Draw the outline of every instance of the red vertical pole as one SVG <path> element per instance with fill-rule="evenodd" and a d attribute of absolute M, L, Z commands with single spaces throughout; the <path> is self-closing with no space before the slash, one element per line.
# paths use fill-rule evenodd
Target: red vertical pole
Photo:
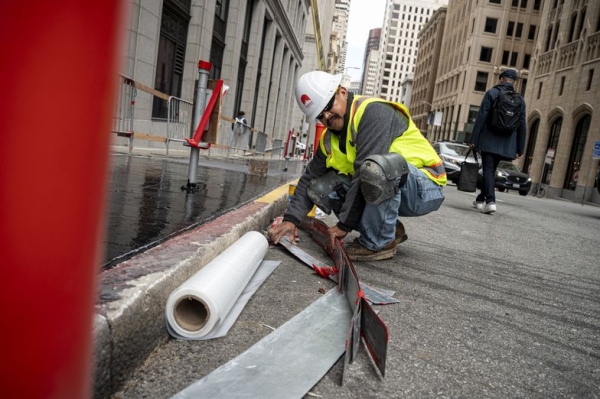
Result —
<path fill-rule="evenodd" d="M 322 134 L 325 129 L 325 126 L 319 122 L 317 122 L 315 128 L 315 133 L 314 148 L 314 152 L 316 152 L 319 148 L 320 139 Z"/>
<path fill-rule="evenodd" d="M 288 157 L 288 150 L 290 142 L 290 141 L 292 134 L 292 130 L 289 130 L 287 140 L 285 146 L 284 153 L 284 157 Z"/>
<path fill-rule="evenodd" d="M 69 0 L 33 0 L 27 2 L 3 0 L 0 4 L 0 35 L 5 59 L 0 65 L 0 75 L 4 80 L 0 102 L 0 130 L 3 134 L 0 149 L 0 259 L 2 274 L 0 281 L 0 312 L 2 319 L 0 334 L 0 390 L 5 398 L 88 398 L 92 396 L 92 329 L 103 232 L 111 117 L 115 98 L 121 37 L 121 22 L 125 20 L 123 2 L 116 0 L 91 1 Z"/>

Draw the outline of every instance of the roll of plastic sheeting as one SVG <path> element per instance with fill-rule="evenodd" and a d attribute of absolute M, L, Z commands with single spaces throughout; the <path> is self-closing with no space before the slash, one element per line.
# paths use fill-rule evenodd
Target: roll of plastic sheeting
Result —
<path fill-rule="evenodd" d="M 201 339 L 225 318 L 232 308 L 261 263 L 268 250 L 268 243 L 266 238 L 258 232 L 252 231 L 247 233 L 172 292 L 167 301 L 166 310 L 166 315 L 169 331 L 176 337 L 190 339 Z"/>

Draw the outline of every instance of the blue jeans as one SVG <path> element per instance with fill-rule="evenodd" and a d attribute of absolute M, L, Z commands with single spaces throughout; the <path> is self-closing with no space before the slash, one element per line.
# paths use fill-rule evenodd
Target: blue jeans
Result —
<path fill-rule="evenodd" d="M 359 244 L 372 251 L 379 251 L 395 239 L 396 223 L 399 216 L 421 216 L 437 210 L 443 202 L 444 198 L 442 187 L 433 182 L 421 171 L 410 163 L 406 182 L 395 196 L 378 204 L 366 204 L 359 227 Z M 333 195 L 337 198 L 335 191 Z"/>
<path fill-rule="evenodd" d="M 481 154 L 483 174 L 482 177 L 483 178 L 481 191 L 475 200 L 478 202 L 484 202 L 488 203 L 495 202 L 495 175 L 497 167 L 501 159 L 501 155 L 486 152 L 482 152 Z"/>

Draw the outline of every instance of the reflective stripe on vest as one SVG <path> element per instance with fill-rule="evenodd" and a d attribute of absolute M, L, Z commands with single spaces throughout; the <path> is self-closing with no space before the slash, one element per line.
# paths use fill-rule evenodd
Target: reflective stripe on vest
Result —
<path fill-rule="evenodd" d="M 351 116 L 348 126 L 346 142 L 346 154 L 343 154 L 339 148 L 339 137 L 326 130 L 321 139 L 320 147 L 326 157 L 327 167 L 334 168 L 342 173 L 352 175 L 354 171 L 354 161 L 356 157 L 356 137 L 362 116 L 368 104 L 375 102 L 385 103 L 391 105 L 408 119 L 409 125 L 405 132 L 396 138 L 390 146 L 389 151 L 398 153 L 408 162 L 420 169 L 430 179 L 440 185 L 445 185 L 447 181 L 446 173 L 440 158 L 428 141 L 423 136 L 410 117 L 409 112 L 405 106 L 399 103 L 391 102 L 378 98 L 359 96 L 355 96 L 351 108 Z"/>

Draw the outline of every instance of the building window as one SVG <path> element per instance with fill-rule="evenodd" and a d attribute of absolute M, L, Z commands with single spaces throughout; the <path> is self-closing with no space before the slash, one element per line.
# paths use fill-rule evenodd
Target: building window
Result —
<path fill-rule="evenodd" d="M 480 54 L 480 58 L 479 60 L 483 62 L 491 62 L 493 49 L 488 47 L 482 47 L 481 50 Z"/>
<path fill-rule="evenodd" d="M 549 49 L 554 49 L 557 45 L 558 39 L 559 41 L 560 23 L 560 19 L 556 24 L 555 28 L 552 35 L 553 37 L 553 39 L 551 43 L 551 48 Z"/>
<path fill-rule="evenodd" d="M 227 22 L 229 6 L 229 0 L 217 0 L 214 19 L 213 32 L 210 55 L 210 61 L 212 64 L 212 68 L 208 77 L 215 80 L 220 78 L 223 64 L 223 58 L 225 50 L 225 42 Z"/>
<path fill-rule="evenodd" d="M 479 111 L 479 106 L 470 105 L 469 108 L 469 110 L 467 118 L 467 123 L 472 124 L 474 124 L 478 113 Z"/>
<path fill-rule="evenodd" d="M 238 71 L 236 91 L 235 90 L 234 109 L 234 115 L 241 109 L 241 104 L 244 87 L 245 75 L 247 64 L 247 57 L 250 39 L 251 37 L 251 26 L 253 10 L 252 2 L 248 2 L 246 10 L 243 32 L 241 53 Z"/>
<path fill-rule="evenodd" d="M 587 12 L 586 8 L 583 8 L 580 14 L 579 19 L 578 27 L 575 33 L 575 40 L 579 39 L 585 28 L 586 10 Z"/>
<path fill-rule="evenodd" d="M 485 72 L 478 71 L 477 73 L 475 85 L 474 90 L 476 91 L 485 92 L 487 87 L 487 83 L 489 74 Z"/>
<path fill-rule="evenodd" d="M 511 37 L 513 36 L 514 27 L 516 22 L 510 21 L 509 20 L 507 28 L 506 36 Z"/>
<path fill-rule="evenodd" d="M 590 69 L 588 73 L 588 79 L 586 87 L 586 91 L 590 91 L 591 87 L 592 87 L 592 83 L 594 74 L 594 69 Z"/>
<path fill-rule="evenodd" d="M 512 7 L 518 7 L 519 0 L 512 0 Z"/>
<path fill-rule="evenodd" d="M 565 76 L 562 76 L 560 80 L 559 95 L 560 96 L 562 96 L 564 88 L 565 80 Z"/>
<path fill-rule="evenodd" d="M 552 32 L 552 25 L 548 27 L 546 33 L 546 40 L 544 48 L 544 52 L 545 52 L 549 51 L 550 47 L 551 38 Z"/>
<path fill-rule="evenodd" d="M 494 4 L 501 4 L 501 0 L 489 0 L 489 3 Z"/>
<path fill-rule="evenodd" d="M 501 60 L 501 65 L 508 65 L 509 58 L 510 54 L 510 51 L 503 51 L 502 62 Z"/>
<path fill-rule="evenodd" d="M 526 9 L 528 4 L 528 0 L 521 0 L 520 7 L 520 8 L 525 9 Z"/>
<path fill-rule="evenodd" d="M 573 41 L 577 18 L 577 13 L 573 13 L 571 16 L 570 23 L 568 38 L 567 43 L 569 43 Z"/>
<path fill-rule="evenodd" d="M 525 54 L 524 56 L 523 65 L 523 69 L 529 69 L 530 64 L 531 56 L 530 54 Z"/>
<path fill-rule="evenodd" d="M 541 97 L 542 90 L 543 84 L 543 82 L 540 82 L 538 88 L 537 99 L 540 99 Z"/>
<path fill-rule="evenodd" d="M 541 4 L 542 0 L 534 0 L 533 10 L 538 11 L 540 10 L 541 6 Z"/>
<path fill-rule="evenodd" d="M 517 23 L 515 34 L 516 38 L 521 38 L 522 36 L 523 27 L 523 23 Z"/>
<path fill-rule="evenodd" d="M 166 94 L 177 97 L 181 97 L 181 92 L 186 46 L 188 27 L 188 23 L 190 19 L 189 6 L 185 10 L 186 2 L 171 0 L 165 0 L 163 4 L 159 42 L 158 47 L 157 62 L 154 88 L 159 91 Z M 168 112 L 167 101 L 154 96 L 152 110 L 152 118 L 159 119 L 166 119 Z"/>
<path fill-rule="evenodd" d="M 496 33 L 497 24 L 498 20 L 494 18 L 486 18 L 485 26 L 484 28 L 484 32 L 491 33 Z"/>
<path fill-rule="evenodd" d="M 518 52 L 513 52 L 512 51 L 511 56 L 510 66 L 515 67 L 516 67 L 517 63 L 518 56 Z"/>
<path fill-rule="evenodd" d="M 536 30 L 536 25 L 530 25 L 528 35 L 528 40 L 535 40 Z"/>

